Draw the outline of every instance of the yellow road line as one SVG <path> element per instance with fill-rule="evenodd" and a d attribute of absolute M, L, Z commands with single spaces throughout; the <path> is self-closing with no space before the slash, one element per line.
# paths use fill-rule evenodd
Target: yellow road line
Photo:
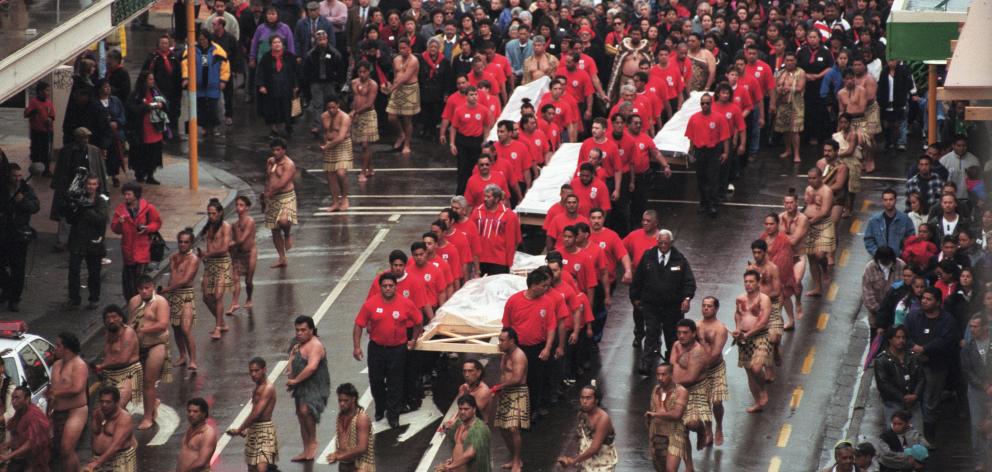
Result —
<path fill-rule="evenodd" d="M 841 267 L 846 266 L 849 260 L 850 254 L 850 253 L 849 249 L 845 248 L 846 249 L 842 249 L 840 256 L 838 260 L 838 265 Z"/>
<path fill-rule="evenodd" d="M 786 423 L 782 427 L 779 433 L 777 441 L 777 447 L 782 448 L 787 447 L 791 434 L 792 429 L 790 424 Z"/>
<path fill-rule="evenodd" d="M 849 229 L 850 230 L 850 234 L 855 235 L 859 233 L 860 232 L 861 224 L 861 220 L 856 218 L 852 222 Z"/>
<path fill-rule="evenodd" d="M 804 360 L 802 365 L 801 372 L 802 374 L 807 375 L 811 373 L 815 358 L 816 350 L 815 346 L 810 348 L 810 350 Z"/>
<path fill-rule="evenodd" d="M 839 289 L 839 286 L 834 282 L 832 282 L 828 290 L 827 297 L 826 295 L 827 300 L 832 302 L 835 299 Z"/>
<path fill-rule="evenodd" d="M 863 212 L 867 211 L 870 205 L 871 205 L 871 201 L 864 199 L 862 204 L 861 211 Z"/>
<path fill-rule="evenodd" d="M 797 410 L 801 402 L 803 396 L 804 390 L 802 386 L 797 386 L 793 391 L 790 403 L 790 409 L 794 411 Z"/>
<path fill-rule="evenodd" d="M 771 459 L 768 470 L 768 472 L 779 472 L 781 465 L 781 459 L 777 456 L 773 456 Z"/>
<path fill-rule="evenodd" d="M 818 318 L 817 323 L 817 331 L 824 331 L 826 328 L 830 317 L 829 313 L 821 313 Z"/>

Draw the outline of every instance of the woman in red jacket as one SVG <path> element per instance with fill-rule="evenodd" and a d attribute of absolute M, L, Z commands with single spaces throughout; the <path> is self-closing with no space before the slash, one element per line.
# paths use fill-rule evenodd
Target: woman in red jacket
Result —
<path fill-rule="evenodd" d="M 900 258 L 909 266 L 914 267 L 921 271 L 927 269 L 931 259 L 937 254 L 938 250 L 937 246 L 932 241 L 932 237 L 933 231 L 929 223 L 924 223 L 918 226 L 917 234 L 907 237 L 903 244 L 904 249 Z"/>
<path fill-rule="evenodd" d="M 159 212 L 154 206 L 141 198 L 142 188 L 137 182 L 128 182 L 122 186 L 122 193 L 125 201 L 117 207 L 111 220 L 111 230 L 116 234 L 121 235 L 121 249 L 124 265 L 122 273 L 123 296 L 128 300 L 138 293 L 137 280 L 144 272 L 147 265 L 151 260 L 151 235 L 160 230 L 162 222 Z"/>

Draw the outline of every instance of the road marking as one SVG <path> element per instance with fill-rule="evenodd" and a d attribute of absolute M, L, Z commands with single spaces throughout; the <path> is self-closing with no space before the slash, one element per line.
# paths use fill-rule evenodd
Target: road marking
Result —
<path fill-rule="evenodd" d="M 777 447 L 782 448 L 787 447 L 791 434 L 792 428 L 790 424 L 786 423 L 781 428 L 778 436 L 777 443 Z"/>
<path fill-rule="evenodd" d="M 779 472 L 781 465 L 781 459 L 777 456 L 773 456 L 771 459 L 768 470 L 768 472 Z"/>
<path fill-rule="evenodd" d="M 824 331 L 827 327 L 830 316 L 829 313 L 821 313 L 818 318 L 816 327 L 818 331 Z"/>
<path fill-rule="evenodd" d="M 333 304 L 371 255 L 384 240 L 390 229 L 384 228 L 379 230 L 360 255 L 344 274 L 324 301 L 318 308 L 313 317 L 315 325 L 318 325 Z M 219 441 L 210 464 L 214 464 L 230 441 L 230 437 L 224 433 Z M 270 373 L 268 379 L 273 383 L 282 373 L 288 365 L 288 361 L 282 360 L 277 363 Z M 250 413 L 252 403 L 248 402 L 239 413 L 231 427 L 243 421 Z"/>
<path fill-rule="evenodd" d="M 850 255 L 850 253 L 849 249 L 845 248 L 841 251 L 841 253 L 838 262 L 839 267 L 844 267 L 848 263 Z"/>
<path fill-rule="evenodd" d="M 871 205 L 871 201 L 867 199 L 864 199 L 862 204 L 861 209 L 862 212 L 866 212 L 870 206 Z"/>
<path fill-rule="evenodd" d="M 859 233 L 861 227 L 861 223 L 860 219 L 856 218 L 852 221 L 852 222 L 849 229 L 850 233 L 850 234 L 855 235 Z"/>
<path fill-rule="evenodd" d="M 828 292 L 826 297 L 828 301 L 834 301 L 838 292 L 839 288 L 839 286 L 835 283 L 837 282 L 832 282 L 829 288 L 828 287 Z"/>
<path fill-rule="evenodd" d="M 375 171 L 384 173 L 397 172 L 452 172 L 458 169 L 454 167 L 443 167 L 439 168 L 376 168 Z M 306 172 L 311 173 L 324 173 L 324 169 L 306 169 Z M 361 172 L 361 169 L 351 169 L 347 172 L 356 173 Z"/>
<path fill-rule="evenodd" d="M 801 369 L 801 374 L 807 375 L 811 373 L 815 359 L 816 347 L 811 347 L 808 353 L 803 362 Z"/>
<path fill-rule="evenodd" d="M 390 222 L 394 222 L 394 223 L 399 221 L 401 217 L 401 214 L 394 214 L 390 216 L 388 220 Z"/>
<path fill-rule="evenodd" d="M 215 449 L 215 453 L 211 459 L 211 466 L 219 457 L 221 452 L 228 444 L 233 436 L 226 434 L 227 429 L 231 429 L 240 426 L 249 415 L 252 408 L 252 402 L 249 400 L 232 422 L 228 428 L 220 432 L 221 436 Z M 289 362 L 285 360 L 280 360 L 274 367 L 267 377 L 268 383 L 274 383 Z"/>
<path fill-rule="evenodd" d="M 443 206 L 439 205 L 429 205 L 425 206 L 352 206 L 343 212 L 356 211 L 377 211 L 400 210 L 433 210 L 439 213 Z M 319 211 L 325 212 L 329 210 L 330 206 L 321 206 L 316 209 Z"/>
<path fill-rule="evenodd" d="M 749 203 L 727 202 L 719 204 L 722 206 L 743 207 L 766 208 L 780 209 L 782 204 L 755 204 Z M 694 201 L 668 199 L 649 199 L 646 201 L 653 203 L 670 203 L 681 204 L 698 205 L 700 202 Z"/>
<path fill-rule="evenodd" d="M 797 410 L 801 402 L 804 392 L 803 386 L 797 386 L 794 390 L 791 397 L 790 405 L 790 409 L 793 411 Z"/>
<path fill-rule="evenodd" d="M 325 212 L 316 212 L 312 215 L 316 217 L 327 216 L 391 216 L 398 213 L 402 215 L 437 215 L 440 210 L 434 210 L 432 211 L 404 211 L 400 212 L 392 211 L 365 211 Z"/>

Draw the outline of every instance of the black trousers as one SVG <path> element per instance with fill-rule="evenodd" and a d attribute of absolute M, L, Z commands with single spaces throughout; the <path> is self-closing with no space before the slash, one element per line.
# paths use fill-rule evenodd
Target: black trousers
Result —
<path fill-rule="evenodd" d="M 616 182 L 614 178 L 607 178 L 606 184 L 611 196 L 617 185 L 621 185 L 619 201 L 614 202 L 611 210 L 607 215 L 606 222 L 606 226 L 616 232 L 621 238 L 625 236 L 629 233 L 628 225 L 630 205 L 629 180 L 629 174 L 624 174 L 620 183 Z"/>
<path fill-rule="evenodd" d="M 147 177 L 153 177 L 157 168 L 163 165 L 162 155 L 163 151 L 163 140 L 155 143 L 141 143 L 132 150 L 129 165 L 134 169 L 136 178 L 142 180 Z"/>
<path fill-rule="evenodd" d="M 547 373 L 548 367 L 548 361 L 542 361 L 539 357 L 540 352 L 544 349 L 544 343 L 528 346 L 522 345 L 519 346 L 524 352 L 528 362 L 527 383 L 529 391 L 530 401 L 532 412 L 538 407 L 548 400 L 546 389 L 548 377 Z"/>
<path fill-rule="evenodd" d="M 483 136 L 471 137 L 457 133 L 454 144 L 457 150 L 457 185 L 455 195 L 464 195 L 467 183 L 472 174 L 473 169 L 480 155 L 483 141 Z"/>
<path fill-rule="evenodd" d="M 509 274 L 509 267 L 502 265 L 490 263 L 480 263 L 479 267 L 481 275 L 488 275 Z"/>
<path fill-rule="evenodd" d="M 30 130 L 29 136 L 30 138 L 30 159 L 32 163 L 37 162 L 42 162 L 47 168 L 51 159 L 51 147 L 53 135 L 49 132 Z"/>
<path fill-rule="evenodd" d="M 830 136 L 830 119 L 827 118 L 827 113 L 825 99 L 821 98 L 819 93 L 822 79 L 807 82 L 804 94 L 805 118 L 804 128 L 809 139 L 823 140 Z"/>
<path fill-rule="evenodd" d="M 644 211 L 648 209 L 647 204 L 647 198 L 650 188 L 650 171 L 639 174 L 635 174 L 635 187 L 634 191 L 629 193 L 630 203 L 630 212 L 629 214 L 630 228 L 639 228 Z M 629 174 L 624 174 L 624 184 L 629 190 Z"/>
<path fill-rule="evenodd" d="M 68 287 L 70 300 L 79 302 L 81 299 L 80 291 L 81 285 L 81 266 L 85 260 L 88 275 L 87 279 L 87 283 L 89 295 L 88 299 L 91 303 L 100 301 L 101 287 L 101 276 L 102 256 L 96 255 L 70 254 L 68 277 Z"/>
<path fill-rule="evenodd" d="M 236 71 L 232 69 L 231 74 L 231 78 L 225 87 L 222 92 L 224 100 L 224 114 L 225 118 L 229 118 L 233 117 L 233 112 L 234 92 L 235 88 L 234 79 Z"/>
<path fill-rule="evenodd" d="M 696 160 L 696 172 L 698 189 L 700 197 L 700 205 L 705 209 L 714 208 L 718 203 L 718 189 L 720 181 L 720 154 L 724 148 L 720 145 L 709 148 L 694 148 L 693 153 Z"/>
<path fill-rule="evenodd" d="M 634 324 L 634 328 L 633 333 L 636 338 L 643 338 L 645 335 L 645 331 L 643 310 L 639 304 L 633 304 L 634 300 L 632 298 L 631 300 L 633 306 L 632 313 Z"/>
<path fill-rule="evenodd" d="M 664 334 L 665 349 L 664 358 L 668 359 L 676 339 L 676 323 L 684 318 L 680 304 L 658 305 L 642 304 L 645 333 L 644 344 L 641 361 L 641 368 L 652 372 L 661 354 L 661 335 Z"/>
<path fill-rule="evenodd" d="M 29 242 L 0 242 L 0 289 L 3 299 L 17 303 L 21 302 L 21 297 L 24 287 L 27 253 Z"/>
<path fill-rule="evenodd" d="M 122 292 L 126 302 L 128 301 L 138 293 L 137 279 L 144 273 L 147 264 L 133 264 L 131 265 L 124 265 L 122 271 Z"/>
<path fill-rule="evenodd" d="M 399 417 L 402 406 L 407 352 L 405 344 L 391 347 L 382 345 L 369 341 L 367 349 L 368 371 L 371 392 L 376 406 L 376 411 L 382 413 L 385 409 L 385 415 L 390 419 Z"/>

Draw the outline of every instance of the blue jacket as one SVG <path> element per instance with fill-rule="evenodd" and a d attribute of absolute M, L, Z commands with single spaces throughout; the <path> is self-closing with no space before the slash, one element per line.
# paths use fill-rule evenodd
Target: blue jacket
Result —
<path fill-rule="evenodd" d="M 872 216 L 868 221 L 864 234 L 864 244 L 868 253 L 873 256 L 878 248 L 882 246 L 889 246 L 894 250 L 897 257 L 902 253 L 903 241 L 908 237 L 915 234 L 915 230 L 912 222 L 906 214 L 896 209 L 895 216 L 886 233 L 886 227 L 883 214 L 885 212 L 880 212 Z"/>
<path fill-rule="evenodd" d="M 295 53 L 300 57 L 304 57 L 316 44 L 315 38 L 313 47 L 310 42 L 313 35 L 316 34 L 312 29 L 311 21 L 316 21 L 316 29 L 324 31 L 328 36 L 329 45 L 337 47 L 332 23 L 323 16 L 318 16 L 317 20 L 312 20 L 307 16 L 297 22 L 293 37 L 295 41 Z"/>
<path fill-rule="evenodd" d="M 221 94 L 220 83 L 230 81 L 230 65 L 226 52 L 215 43 L 211 42 L 205 51 L 197 43 L 195 50 L 197 93 L 197 97 L 204 98 L 219 99 Z M 187 65 L 188 55 L 188 50 L 183 52 L 182 69 L 183 79 L 187 79 L 188 71 Z M 202 74 L 205 69 L 207 74 Z"/>
<path fill-rule="evenodd" d="M 820 89 L 820 95 L 822 98 L 835 97 L 836 93 L 843 88 L 842 72 L 837 65 L 833 65 L 824 77 Z"/>
<path fill-rule="evenodd" d="M 533 41 L 529 40 L 522 50 L 520 45 L 519 40 L 515 39 L 508 42 L 505 47 L 505 54 L 510 64 L 514 74 L 519 75 L 523 74 L 523 69 L 522 69 L 525 59 L 533 55 Z"/>
<path fill-rule="evenodd" d="M 934 333 L 930 333 L 927 325 L 926 316 L 921 308 L 908 313 L 905 323 L 909 337 L 907 347 L 911 348 L 916 345 L 920 345 L 925 349 L 923 353 L 929 357 L 930 361 L 947 362 L 955 352 L 953 350 L 958 340 L 958 336 L 955 332 L 955 322 L 953 317 L 945 311 L 941 310 L 941 314 L 937 317 L 934 329 Z"/>

